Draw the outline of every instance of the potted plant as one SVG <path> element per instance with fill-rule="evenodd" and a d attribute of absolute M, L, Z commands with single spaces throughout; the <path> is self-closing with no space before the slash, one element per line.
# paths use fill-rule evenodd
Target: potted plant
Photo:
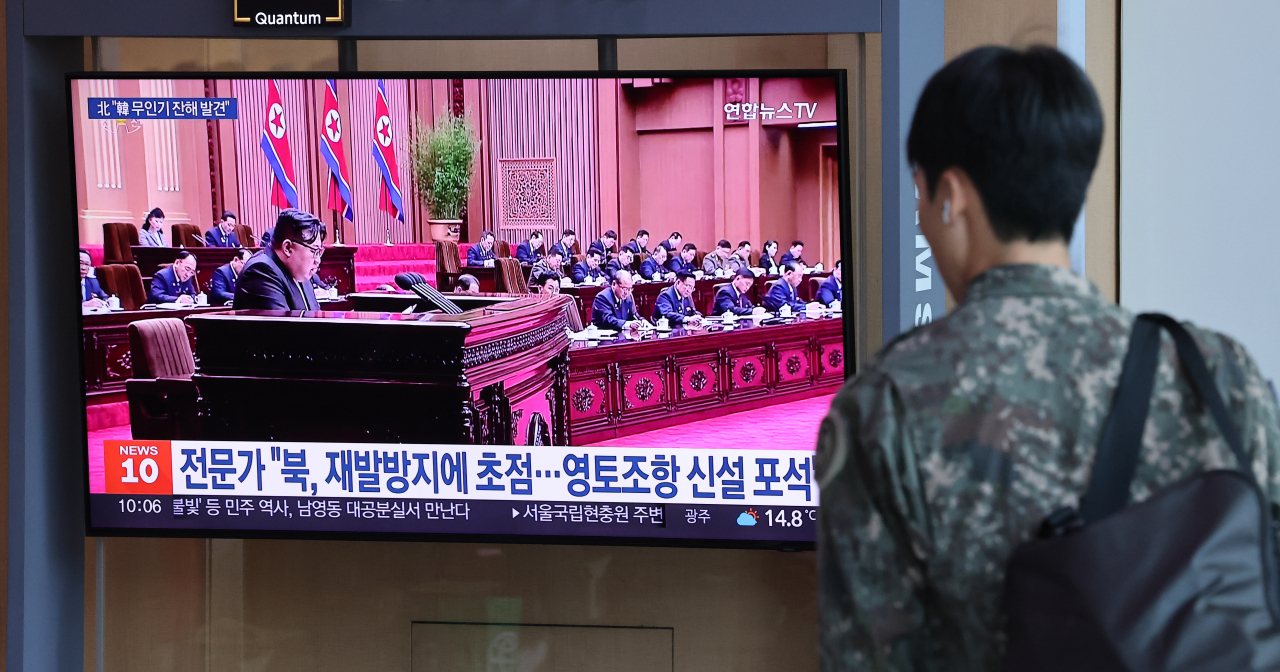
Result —
<path fill-rule="evenodd" d="M 448 239 L 458 241 L 462 213 L 468 201 L 475 160 L 479 147 L 479 141 L 470 120 L 462 116 L 446 115 L 437 121 L 434 128 L 419 127 L 415 130 L 412 148 L 414 183 L 419 199 L 428 210 L 431 235 L 434 240 Z"/>

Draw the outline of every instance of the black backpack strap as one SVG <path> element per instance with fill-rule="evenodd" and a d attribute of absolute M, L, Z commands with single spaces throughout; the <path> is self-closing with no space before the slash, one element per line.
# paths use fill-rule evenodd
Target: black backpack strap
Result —
<path fill-rule="evenodd" d="M 1085 523 L 1097 522 L 1128 505 L 1131 484 L 1139 456 L 1159 359 L 1161 329 L 1168 330 L 1174 339 L 1180 361 L 1188 375 L 1192 388 L 1206 404 L 1244 472 L 1254 480 L 1251 464 L 1244 452 L 1240 432 L 1229 414 L 1200 350 L 1192 337 L 1181 324 L 1166 315 L 1150 313 L 1141 315 L 1135 320 L 1119 383 L 1110 412 L 1104 424 L 1088 488 L 1079 512 Z"/>

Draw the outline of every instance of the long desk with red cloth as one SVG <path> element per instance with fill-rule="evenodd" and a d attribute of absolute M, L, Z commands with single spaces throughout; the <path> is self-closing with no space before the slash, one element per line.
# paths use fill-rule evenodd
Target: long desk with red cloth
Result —
<path fill-rule="evenodd" d="M 718 320 L 710 321 L 714 329 L 688 330 L 676 328 L 669 334 L 651 332 L 642 337 L 625 333 L 603 343 L 575 342 L 569 351 L 569 424 L 575 446 L 815 396 L 837 390 L 844 383 L 845 363 L 843 318 L 808 319 L 800 317 L 789 323 L 764 326 L 740 319 L 731 331 L 719 330 Z M 671 445 L 678 445 L 681 438 L 673 433 Z M 743 425 L 742 432 L 751 432 L 750 426 Z"/>

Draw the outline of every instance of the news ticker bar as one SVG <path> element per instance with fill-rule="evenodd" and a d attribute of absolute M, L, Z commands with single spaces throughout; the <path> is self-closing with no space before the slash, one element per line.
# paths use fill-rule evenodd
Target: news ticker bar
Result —
<path fill-rule="evenodd" d="M 818 492 L 811 450 L 760 450 L 615 448 L 313 443 L 284 442 L 128 441 L 108 440 L 102 444 L 105 494 L 178 495 L 205 497 L 262 497 L 497 500 L 517 504 L 534 500 L 591 503 L 792 506 L 817 506 Z"/>
<path fill-rule="evenodd" d="M 816 537 L 817 507 L 611 503 L 599 504 L 560 501 L 510 502 L 490 500 L 443 500 L 277 497 L 230 497 L 94 494 L 90 496 L 91 521 L 95 527 L 149 530 L 234 531 L 317 533 L 495 535 L 662 538 L 743 541 L 813 542 Z"/>

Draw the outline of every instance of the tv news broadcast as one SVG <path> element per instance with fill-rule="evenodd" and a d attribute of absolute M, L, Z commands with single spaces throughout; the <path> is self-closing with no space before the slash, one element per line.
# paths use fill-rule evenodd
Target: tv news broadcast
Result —
<path fill-rule="evenodd" d="M 847 374 L 844 281 L 852 276 L 844 72 L 744 72 L 528 75 L 428 74 L 343 77 L 249 74 L 200 78 L 75 76 L 69 79 L 79 234 L 88 517 L 90 534 L 513 540 L 812 548 L 819 495 L 813 458 L 817 426 Z"/>

